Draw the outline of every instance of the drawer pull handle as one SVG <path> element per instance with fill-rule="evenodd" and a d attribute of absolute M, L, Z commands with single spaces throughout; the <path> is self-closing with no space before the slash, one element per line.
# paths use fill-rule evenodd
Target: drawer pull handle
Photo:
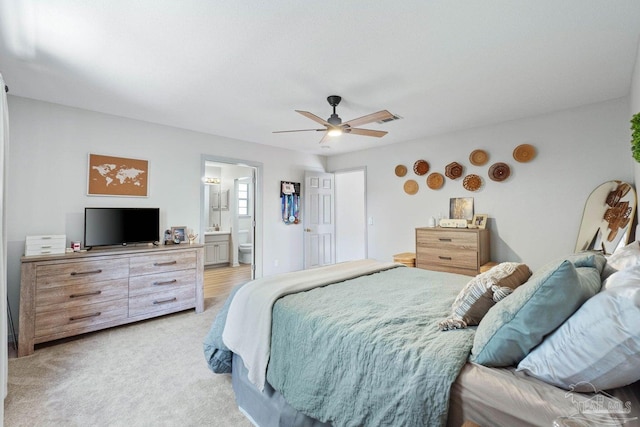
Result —
<path fill-rule="evenodd" d="M 165 285 L 175 283 L 177 282 L 177 279 L 173 279 L 173 280 L 164 281 L 160 282 L 153 282 L 153 285 L 156 286 Z"/>
<path fill-rule="evenodd" d="M 444 242 L 450 242 L 453 240 L 450 238 L 439 238 L 439 241 Z"/>
<path fill-rule="evenodd" d="M 89 271 L 81 272 L 70 272 L 71 276 L 88 275 L 94 274 L 98 274 L 102 272 L 102 269 L 98 269 L 98 270 Z"/>
<path fill-rule="evenodd" d="M 72 294 L 68 297 L 71 298 L 76 298 L 88 296 L 100 295 L 101 294 L 101 290 L 97 290 L 99 291 L 89 292 L 76 294 Z"/>
<path fill-rule="evenodd" d="M 41 248 L 52 248 L 52 245 L 41 245 Z"/>
<path fill-rule="evenodd" d="M 153 303 L 155 305 L 157 305 L 172 302 L 177 301 L 177 297 L 174 297 L 169 299 L 163 300 L 154 300 Z"/>
<path fill-rule="evenodd" d="M 177 264 L 177 261 L 175 260 L 173 261 L 172 261 L 160 263 L 157 262 L 152 265 L 156 266 L 164 266 L 173 265 Z"/>
<path fill-rule="evenodd" d="M 88 315 L 74 316 L 69 318 L 70 321 L 75 321 L 93 317 L 97 317 L 101 315 L 101 312 L 95 312 L 97 313 L 87 314 Z"/>
<path fill-rule="evenodd" d="M 452 260 L 452 258 L 451 257 L 439 256 L 439 259 L 446 260 Z"/>

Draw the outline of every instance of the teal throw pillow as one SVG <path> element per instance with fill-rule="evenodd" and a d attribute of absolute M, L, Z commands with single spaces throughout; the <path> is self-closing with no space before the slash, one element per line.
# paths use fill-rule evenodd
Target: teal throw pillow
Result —
<path fill-rule="evenodd" d="M 473 362 L 488 366 L 515 366 L 537 345 L 576 311 L 584 302 L 598 291 L 600 286 L 599 271 L 593 267 L 581 267 L 577 269 L 571 261 L 563 260 L 548 264 L 534 273 L 526 283 L 514 290 L 512 294 L 492 307 L 478 326 L 470 359 Z M 586 262 L 578 264 L 590 265 Z"/>

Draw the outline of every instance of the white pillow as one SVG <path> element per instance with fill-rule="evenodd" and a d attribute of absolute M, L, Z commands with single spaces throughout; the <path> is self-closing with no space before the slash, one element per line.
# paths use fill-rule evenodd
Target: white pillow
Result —
<path fill-rule="evenodd" d="M 635 241 L 623 247 L 616 250 L 607 260 L 607 264 L 617 270 L 622 270 L 628 267 L 635 265 L 640 264 L 640 242 Z"/>
<path fill-rule="evenodd" d="M 631 285 L 635 284 L 636 286 L 640 286 L 640 264 L 636 264 L 616 272 L 609 276 L 603 283 L 603 290 L 612 288 L 620 286 Z"/>
<path fill-rule="evenodd" d="M 640 380 L 640 333 L 638 327 L 640 323 L 640 285 L 636 283 L 616 286 L 601 292 L 585 302 L 581 308 L 519 363 L 517 370 L 564 389 L 584 392 L 622 387 Z"/>

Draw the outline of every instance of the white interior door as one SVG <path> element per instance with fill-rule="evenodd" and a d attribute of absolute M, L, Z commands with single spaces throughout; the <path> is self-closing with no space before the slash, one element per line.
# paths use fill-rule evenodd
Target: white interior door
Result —
<path fill-rule="evenodd" d="M 304 210 L 303 214 L 304 234 L 304 268 L 307 269 L 335 263 L 335 233 L 334 216 L 335 212 L 334 201 L 334 174 L 308 171 L 305 174 L 305 184 L 303 198 Z"/>

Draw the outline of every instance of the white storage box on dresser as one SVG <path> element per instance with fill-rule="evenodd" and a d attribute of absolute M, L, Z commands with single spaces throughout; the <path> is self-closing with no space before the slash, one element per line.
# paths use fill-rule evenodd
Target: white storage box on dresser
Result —
<path fill-rule="evenodd" d="M 40 235 L 38 236 L 27 236 L 25 243 L 25 255 L 27 256 L 53 254 L 64 254 L 66 246 L 66 235 Z"/>
<path fill-rule="evenodd" d="M 192 308 L 198 313 L 204 310 L 203 282 L 204 246 L 200 244 L 170 246 L 103 249 L 58 255 L 22 256 L 21 277 L 19 339 L 18 357 L 32 354 L 36 344 L 85 333 Z"/>

